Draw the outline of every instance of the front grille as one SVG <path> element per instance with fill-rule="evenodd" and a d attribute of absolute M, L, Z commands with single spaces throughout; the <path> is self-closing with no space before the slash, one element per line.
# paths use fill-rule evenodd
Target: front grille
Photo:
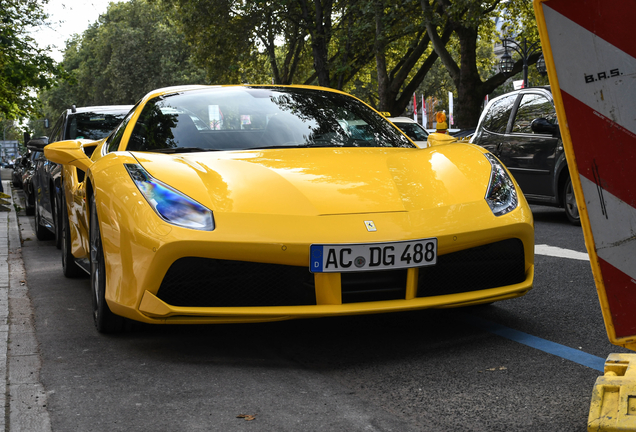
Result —
<path fill-rule="evenodd" d="M 524 247 L 522 241 L 518 239 L 509 239 L 457 252 L 439 256 L 435 266 L 420 268 L 419 273 L 417 297 L 426 297 L 481 290 L 520 283 L 525 280 L 525 266 Z"/>
<path fill-rule="evenodd" d="M 342 273 L 341 277 L 342 303 L 350 303 L 389 300 L 402 299 L 406 298 L 406 290 L 407 270 L 402 270 L 380 271 L 353 273 Z"/>
<path fill-rule="evenodd" d="M 307 267 L 297 267 L 282 265 L 211 259 L 192 257 L 184 257 L 174 262 L 168 271 L 157 293 L 157 297 L 172 306 L 203 307 L 277 306 L 316 305 L 314 279 Z"/>
<path fill-rule="evenodd" d="M 168 271 L 156 296 L 170 305 L 188 307 L 236 307 L 316 305 L 314 275 L 305 267 L 187 257 L 175 261 Z M 509 239 L 477 247 L 439 256 L 436 265 L 419 269 L 417 297 L 427 297 L 488 289 L 520 283 L 525 280 L 524 244 L 518 239 Z M 353 273 L 341 273 L 342 304 L 349 303 L 404 299 L 406 295 L 407 269 Z"/>

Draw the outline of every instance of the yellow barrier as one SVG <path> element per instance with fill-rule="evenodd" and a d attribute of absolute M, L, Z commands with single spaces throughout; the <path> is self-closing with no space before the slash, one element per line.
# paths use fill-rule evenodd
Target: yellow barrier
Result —
<path fill-rule="evenodd" d="M 604 370 L 604 376 L 598 377 L 593 390 L 588 420 L 588 432 L 605 432 L 636 431 L 636 354 L 625 354 L 611 353 L 606 360 Z"/>

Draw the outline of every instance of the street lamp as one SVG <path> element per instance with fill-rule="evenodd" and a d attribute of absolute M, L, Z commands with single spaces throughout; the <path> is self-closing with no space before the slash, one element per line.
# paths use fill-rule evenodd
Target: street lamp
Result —
<path fill-rule="evenodd" d="M 502 45 L 504 49 L 504 53 L 501 58 L 500 65 L 500 70 L 505 74 L 511 73 L 514 66 L 514 62 L 508 50 L 509 48 L 519 54 L 523 62 L 523 80 L 524 88 L 528 88 L 528 60 L 531 55 L 541 51 L 540 46 L 540 42 L 535 42 L 528 46 L 525 36 L 521 44 L 518 43 L 512 39 L 507 38 L 501 39 Z M 543 61 L 543 71 L 545 71 L 545 61 Z M 537 66 L 539 69 L 539 65 L 537 61 Z M 542 55 L 540 59 L 544 59 Z"/>
<path fill-rule="evenodd" d="M 545 76 L 547 74 L 547 70 L 544 57 L 542 53 L 541 55 L 537 61 L 536 66 L 537 69 L 539 73 L 543 76 Z"/>

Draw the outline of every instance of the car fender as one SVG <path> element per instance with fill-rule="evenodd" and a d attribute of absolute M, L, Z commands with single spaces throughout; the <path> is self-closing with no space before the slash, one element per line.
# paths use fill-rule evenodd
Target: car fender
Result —
<path fill-rule="evenodd" d="M 121 289 L 123 285 L 131 283 L 142 276 L 136 268 L 151 265 L 147 261 L 153 250 L 158 250 L 165 235 L 169 234 L 172 228 L 158 218 L 139 191 L 124 166 L 126 164 L 135 164 L 139 162 L 127 152 L 112 152 L 96 160 L 87 175 L 86 190 L 86 202 L 91 203 L 91 196 L 95 197 L 96 208 L 101 235 L 107 275 L 105 297 L 108 302 L 113 302 L 135 307 L 138 294 L 132 295 L 129 291 Z M 82 234 L 88 248 L 90 243 L 90 232 L 87 228 Z M 90 210 L 87 205 L 85 212 L 86 227 L 90 226 Z"/>

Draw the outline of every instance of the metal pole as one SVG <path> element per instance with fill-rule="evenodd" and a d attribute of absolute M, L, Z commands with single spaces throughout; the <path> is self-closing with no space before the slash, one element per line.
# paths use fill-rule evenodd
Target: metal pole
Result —
<path fill-rule="evenodd" d="M 523 78 L 524 88 L 528 88 L 528 53 L 526 39 L 524 36 L 523 41 Z"/>
<path fill-rule="evenodd" d="M 529 86 L 528 77 L 528 61 L 530 56 L 535 53 L 540 51 L 540 44 L 536 42 L 528 46 L 526 38 L 524 36 L 522 44 L 508 38 L 502 39 L 502 45 L 505 50 L 510 49 L 516 52 L 520 57 L 522 61 L 523 65 L 523 85 L 525 89 Z"/>

